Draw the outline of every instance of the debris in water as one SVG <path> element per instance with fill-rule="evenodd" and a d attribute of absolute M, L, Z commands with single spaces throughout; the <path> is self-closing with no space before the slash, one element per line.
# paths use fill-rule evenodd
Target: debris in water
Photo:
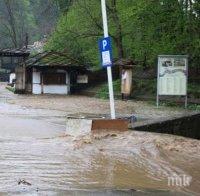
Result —
<path fill-rule="evenodd" d="M 89 139 L 87 139 L 82 142 L 85 144 L 92 144 L 92 141 Z"/>
<path fill-rule="evenodd" d="M 18 185 L 23 184 L 24 185 L 31 186 L 32 184 L 28 182 L 23 179 L 19 179 L 18 184 Z"/>
<path fill-rule="evenodd" d="M 113 137 L 117 137 L 117 134 L 114 133 L 109 136 Z"/>
<path fill-rule="evenodd" d="M 75 138 L 74 143 L 75 141 L 74 150 L 76 150 L 80 148 L 85 144 L 92 144 L 92 142 L 91 138 L 86 138 L 88 137 L 84 138 L 76 139 Z"/>

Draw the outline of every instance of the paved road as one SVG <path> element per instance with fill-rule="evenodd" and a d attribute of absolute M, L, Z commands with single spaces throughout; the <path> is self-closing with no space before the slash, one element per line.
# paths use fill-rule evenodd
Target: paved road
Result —
<path fill-rule="evenodd" d="M 64 134 L 65 128 L 65 119 L 62 113 L 53 110 L 43 109 L 37 109 L 25 107 L 18 106 L 14 104 L 7 103 L 7 99 L 8 100 L 22 99 L 24 97 L 20 97 L 20 95 L 16 95 L 12 93 L 5 89 L 5 84 L 0 84 L 0 137 L 15 137 L 13 138 L 20 137 L 18 138 L 25 137 L 35 137 L 37 138 L 58 136 Z"/>

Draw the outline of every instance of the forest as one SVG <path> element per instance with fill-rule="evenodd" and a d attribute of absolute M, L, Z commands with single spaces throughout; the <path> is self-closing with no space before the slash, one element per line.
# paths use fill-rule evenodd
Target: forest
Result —
<path fill-rule="evenodd" d="M 199 71 L 200 51 L 200 0 L 107 0 L 107 4 L 109 31 L 113 43 L 114 59 L 131 59 L 145 69 L 149 67 L 155 67 L 158 54 L 185 54 L 189 55 L 190 66 Z M 47 50 L 64 51 L 74 58 L 79 59 L 81 63 L 86 64 L 95 69 L 99 67 L 98 44 L 98 40 L 103 34 L 100 4 L 100 0 L 0 0 L 0 18 L 1 22 L 0 31 L 0 48 L 19 48 L 28 43 L 30 44 L 43 38 L 43 36 L 47 36 L 48 40 L 45 49 Z"/>
<path fill-rule="evenodd" d="M 190 66 L 199 71 L 200 53 L 200 0 L 107 0 L 107 5 L 109 32 L 112 38 L 114 54 L 114 59 L 131 59 L 145 69 L 154 66 L 159 54 L 189 54 Z M 0 18 L 1 22 L 0 31 L 0 48 L 15 48 L 24 46 L 28 40 L 29 44 L 39 40 L 45 35 L 48 39 L 45 49 L 50 50 L 63 51 L 75 58 L 95 69 L 99 67 L 98 44 L 98 40 L 103 34 L 100 0 L 0 0 Z"/>
<path fill-rule="evenodd" d="M 27 44 L 26 41 L 28 41 L 28 44 L 33 44 L 34 41 L 38 41 L 45 35 L 49 35 L 52 31 L 55 26 L 58 19 L 59 12 L 59 8 L 57 3 L 51 0 L 1 0 L 0 3 L 0 48 L 20 48 Z M 29 40 L 25 39 L 28 35 Z"/>
<path fill-rule="evenodd" d="M 113 41 L 114 56 L 116 59 L 125 58 L 130 58 L 145 68 L 154 65 L 159 54 L 187 54 L 190 58 L 190 63 L 192 66 L 199 67 L 200 55 L 200 2 L 197 0 L 141 0 L 107 0 L 109 31 Z M 62 11 L 55 29 L 50 37 L 47 45 L 47 49 L 60 50 L 65 50 L 72 55 L 81 59 L 85 62 L 95 66 L 99 66 L 97 39 L 102 36 L 102 25 L 100 4 L 100 0 L 77 0 L 75 1 L 68 1 L 67 8 L 60 10 Z M 59 1 L 63 3 L 67 1 Z"/>

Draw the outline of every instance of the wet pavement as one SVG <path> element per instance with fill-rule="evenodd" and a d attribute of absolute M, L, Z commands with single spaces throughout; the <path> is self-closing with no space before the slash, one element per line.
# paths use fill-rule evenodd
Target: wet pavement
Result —
<path fill-rule="evenodd" d="M 90 109 L 96 104 L 98 105 L 96 113 L 100 111 L 104 113 L 108 113 L 107 103 L 101 100 L 93 99 L 82 97 L 75 97 L 74 100 L 70 97 L 55 96 L 54 98 L 46 96 L 14 95 L 6 90 L 4 85 L 0 85 L 0 193 L 8 195 L 18 194 L 27 195 L 145 195 L 149 193 L 148 195 L 198 195 L 200 192 L 200 141 L 175 136 L 129 131 L 122 133 L 104 133 L 97 135 L 90 135 L 78 137 L 71 135 L 65 135 L 65 116 L 70 113 L 81 112 L 95 111 Z M 193 178 L 190 186 L 168 186 L 168 178 L 174 175 L 181 176 L 186 175 Z M 132 103 L 120 103 L 117 109 L 123 112 L 132 113 L 134 109 L 130 107 Z M 153 110 L 153 116 L 155 117 L 159 115 L 163 116 L 172 114 L 171 110 L 166 112 Z M 142 114 L 138 107 L 134 107 L 138 114 Z M 182 112 L 180 111 L 173 111 L 174 116 Z M 88 103 L 88 107 L 84 106 Z M 148 113 L 147 110 L 143 113 Z"/>

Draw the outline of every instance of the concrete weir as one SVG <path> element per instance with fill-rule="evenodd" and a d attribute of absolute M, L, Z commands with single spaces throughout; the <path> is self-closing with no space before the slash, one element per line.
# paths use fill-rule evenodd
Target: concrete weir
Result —
<path fill-rule="evenodd" d="M 69 135 L 77 136 L 84 135 L 92 133 L 98 133 L 104 131 L 126 131 L 128 130 L 129 120 L 124 118 L 110 119 L 107 117 L 102 115 L 86 114 L 77 114 L 75 115 L 70 115 L 67 117 L 66 128 L 66 134 Z"/>
<path fill-rule="evenodd" d="M 196 139 L 200 139 L 200 113 L 192 113 L 194 114 L 180 116 L 175 118 L 168 118 L 156 120 L 148 120 L 134 123 L 131 128 L 132 129 L 138 131 L 142 131 L 153 132 L 170 134 L 182 136 L 191 138 Z"/>

